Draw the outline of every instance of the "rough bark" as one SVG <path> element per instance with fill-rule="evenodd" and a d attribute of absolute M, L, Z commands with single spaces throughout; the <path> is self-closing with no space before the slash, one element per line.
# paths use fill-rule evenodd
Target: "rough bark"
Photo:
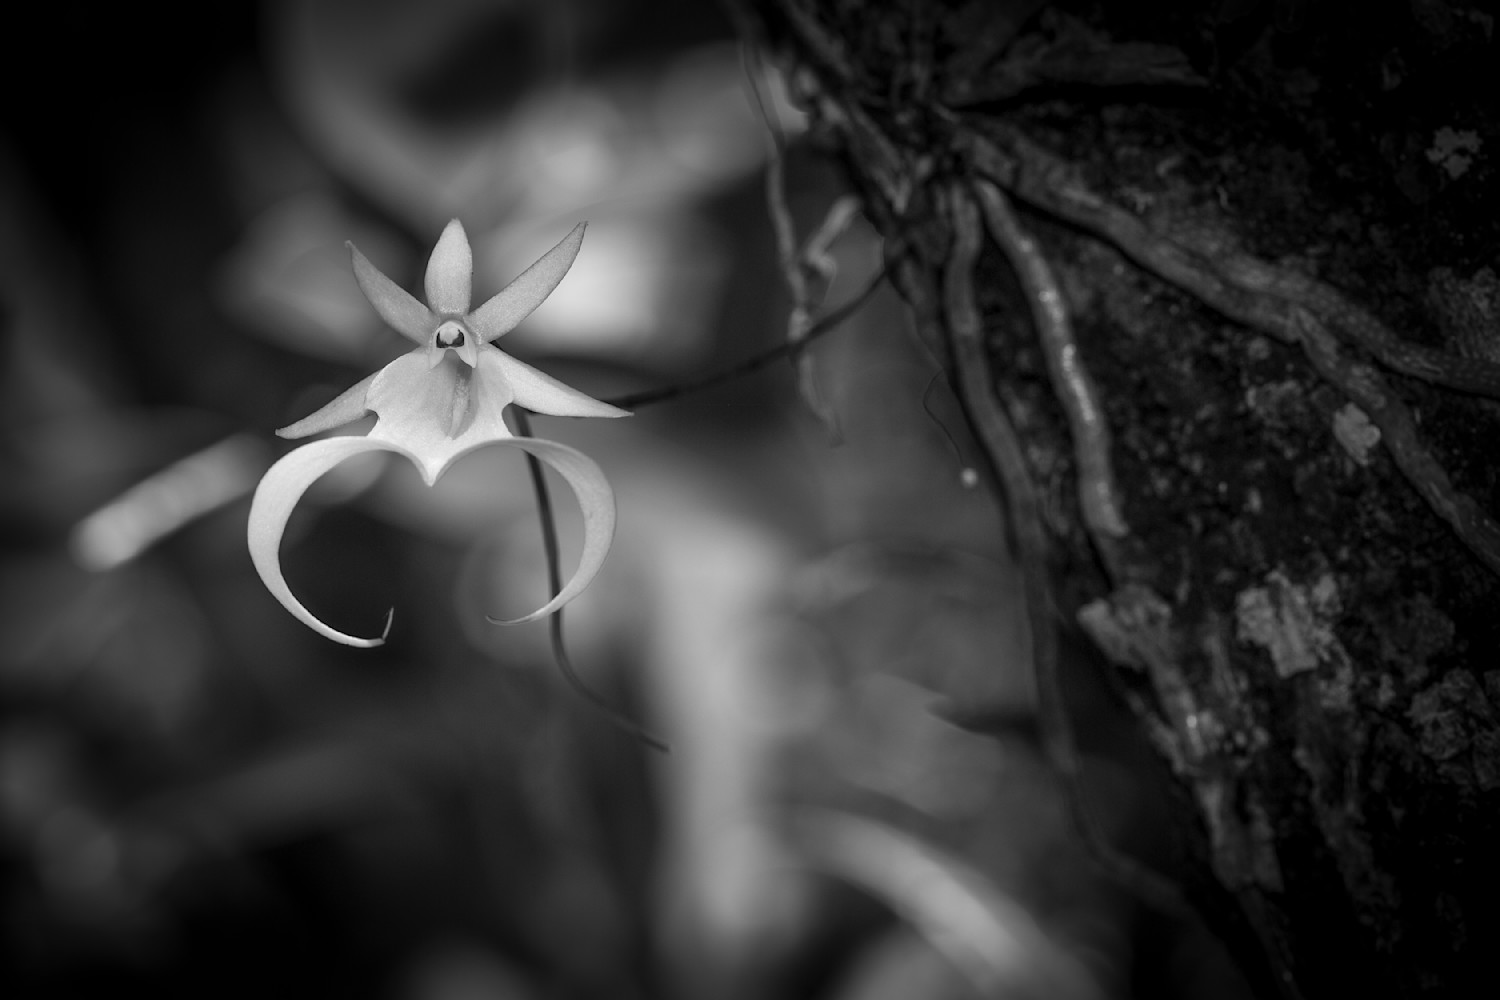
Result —
<path fill-rule="evenodd" d="M 814 127 L 887 240 L 887 261 L 922 335 L 942 357 L 1010 515 L 1012 541 L 1027 570 L 1044 713 L 1057 713 L 1053 631 L 1080 627 L 1110 662 L 1110 678 L 1175 777 L 1173 826 L 1186 856 L 1182 889 L 1267 996 L 1488 996 L 1496 976 L 1500 824 L 1500 473 L 1494 446 L 1500 411 L 1500 200 L 1493 157 L 1500 144 L 1493 12 L 1456 2 L 1119 4 L 764 0 L 745 8 L 740 25 L 786 66 Z M 1072 765 L 1065 720 L 1052 718 L 1052 750 L 1066 773 Z"/>

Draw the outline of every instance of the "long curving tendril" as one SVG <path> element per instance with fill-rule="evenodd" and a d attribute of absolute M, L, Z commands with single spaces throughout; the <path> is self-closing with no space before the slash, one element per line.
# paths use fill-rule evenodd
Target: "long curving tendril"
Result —
<path fill-rule="evenodd" d="M 623 713 L 587 685 L 574 669 L 564 643 L 562 612 L 561 608 L 550 615 L 548 622 L 550 640 L 555 661 L 563 677 L 576 693 L 619 728 L 652 749 L 662 753 L 670 753 L 670 746 Z M 536 498 L 547 566 L 549 593 L 555 596 L 562 587 L 559 551 L 554 513 L 541 462 L 527 452 L 526 459 Z M 528 412 L 519 407 L 513 407 L 512 413 L 520 436 L 531 437 L 531 430 Z"/>

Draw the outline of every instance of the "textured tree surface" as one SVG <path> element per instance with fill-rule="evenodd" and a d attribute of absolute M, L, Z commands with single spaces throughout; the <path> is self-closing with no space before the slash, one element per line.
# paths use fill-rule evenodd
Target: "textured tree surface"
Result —
<path fill-rule="evenodd" d="M 1227 0 L 1194 4 L 761 0 L 742 23 L 788 71 L 818 141 L 839 161 L 885 240 L 888 263 L 922 336 L 942 359 L 1011 521 L 1011 542 L 1026 571 L 1044 719 L 1063 773 L 1075 767 L 1055 681 L 1056 630 L 1082 629 L 1174 779 L 1172 826 L 1184 857 L 1181 892 L 1229 945 L 1261 994 L 1309 997 L 1494 996 L 1500 883 L 1500 473 L 1495 446 L 1500 418 L 1500 191 L 1493 157 L 1500 148 L 1500 66 L 1492 4 Z"/>

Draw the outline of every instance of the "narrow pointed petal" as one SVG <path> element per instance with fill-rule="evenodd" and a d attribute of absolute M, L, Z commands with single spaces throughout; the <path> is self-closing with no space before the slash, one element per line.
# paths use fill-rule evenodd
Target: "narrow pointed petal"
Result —
<path fill-rule="evenodd" d="M 583 515 L 584 541 L 577 568 L 557 595 L 537 610 L 521 618 L 510 620 L 490 619 L 497 624 L 510 625 L 533 621 L 552 614 L 581 593 L 596 576 L 604 561 L 612 541 L 615 526 L 616 512 L 613 492 L 601 469 L 592 459 L 570 447 L 548 440 L 532 438 L 512 438 L 500 443 L 515 446 L 533 455 L 557 471 L 575 492 Z"/>
<path fill-rule="evenodd" d="M 336 429 L 361 418 L 371 410 L 365 403 L 370 386 L 379 372 L 368 376 L 313 413 L 275 432 L 280 437 L 287 439 L 297 439 L 325 431 Z"/>
<path fill-rule="evenodd" d="M 468 317 L 470 327 L 485 344 L 513 329 L 542 303 L 558 285 L 571 267 L 581 247 L 586 223 L 580 223 L 562 240 L 501 291 L 479 307 Z"/>
<path fill-rule="evenodd" d="M 365 437 L 339 436 L 309 443 L 293 450 L 274 464 L 260 482 L 253 497 L 248 520 L 248 545 L 252 560 L 264 584 L 288 611 L 319 634 L 338 642 L 353 646 L 367 648 L 381 645 L 385 638 L 362 638 L 339 632 L 318 619 L 292 594 L 279 565 L 279 546 L 291 511 L 313 482 L 344 460 L 358 454 L 379 450 L 391 451 L 411 457 L 402 449 L 386 442 Z"/>
<path fill-rule="evenodd" d="M 472 265 L 472 251 L 462 224 L 455 218 L 444 229 L 430 257 L 425 278 L 425 285 L 428 303 L 435 312 L 442 315 L 462 315 L 468 311 L 471 299 Z"/>
<path fill-rule="evenodd" d="M 503 373 L 512 390 L 515 404 L 537 413 L 558 416 L 587 417 L 615 417 L 630 416 L 630 412 L 593 398 L 512 357 L 496 348 L 492 347 L 481 354 L 481 365 L 494 365 Z"/>
<path fill-rule="evenodd" d="M 351 252 L 354 272 L 359 286 L 384 321 L 404 336 L 418 343 L 426 343 L 435 327 L 435 319 L 430 310 L 375 267 L 352 243 L 347 243 Z"/>

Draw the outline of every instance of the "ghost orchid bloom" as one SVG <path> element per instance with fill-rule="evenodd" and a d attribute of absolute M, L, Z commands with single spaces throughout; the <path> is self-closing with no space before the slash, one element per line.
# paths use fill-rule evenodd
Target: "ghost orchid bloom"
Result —
<path fill-rule="evenodd" d="M 579 392 L 502 352 L 491 342 L 514 328 L 545 300 L 564 277 L 579 252 L 585 227 L 582 223 L 495 296 L 471 311 L 472 253 L 464 229 L 456 219 L 445 228 L 429 260 L 425 281 L 428 305 L 423 305 L 381 272 L 350 243 L 356 280 L 382 319 L 418 345 L 309 416 L 275 432 L 292 440 L 341 427 L 373 411 L 379 419 L 366 436 L 333 436 L 303 445 L 277 461 L 259 483 L 249 512 L 248 541 L 252 560 L 269 591 L 297 618 L 329 639 L 359 647 L 379 646 L 385 637 L 365 639 L 338 632 L 315 617 L 290 591 L 279 566 L 279 545 L 292 508 L 314 481 L 348 457 L 372 451 L 395 451 L 415 464 L 430 487 L 457 458 L 488 444 L 515 446 L 553 467 L 575 492 L 583 513 L 585 541 L 575 574 L 547 604 L 516 622 L 532 621 L 556 611 L 583 590 L 598 572 L 613 538 L 615 508 L 612 490 L 596 462 L 572 448 L 549 440 L 514 436 L 501 417 L 511 402 L 537 413 L 562 416 L 620 417 L 629 413 Z"/>

